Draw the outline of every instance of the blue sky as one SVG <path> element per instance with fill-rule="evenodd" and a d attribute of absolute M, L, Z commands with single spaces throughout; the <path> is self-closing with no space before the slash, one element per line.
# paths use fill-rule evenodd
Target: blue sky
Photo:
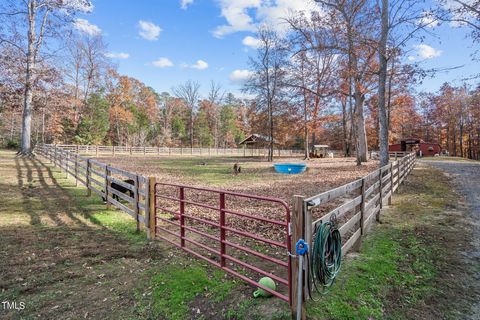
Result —
<path fill-rule="evenodd" d="M 84 32 L 101 33 L 104 37 L 114 61 L 118 66 L 119 72 L 139 79 L 159 92 L 170 91 L 172 87 L 191 79 L 201 83 L 203 94 L 207 91 L 211 80 L 221 83 L 225 90 L 238 94 L 248 66 L 248 56 L 255 54 L 253 37 L 255 23 L 266 23 L 282 28 L 279 18 L 290 10 L 305 9 L 312 5 L 306 0 L 140 0 L 135 1 L 93 0 L 95 8 L 92 13 L 78 16 L 78 27 Z M 419 90 L 436 91 L 443 82 L 450 81 L 460 85 L 460 79 L 480 71 L 478 64 L 472 60 L 470 55 L 474 50 L 471 40 L 466 37 L 466 31 L 460 28 L 453 28 L 448 23 L 434 28 L 436 37 L 427 36 L 423 43 L 413 42 L 408 44 L 408 48 L 412 50 L 409 54 L 411 60 L 421 61 L 424 68 L 446 68 L 463 65 L 463 68 L 445 73 L 439 73 L 432 79 L 425 79 Z"/>

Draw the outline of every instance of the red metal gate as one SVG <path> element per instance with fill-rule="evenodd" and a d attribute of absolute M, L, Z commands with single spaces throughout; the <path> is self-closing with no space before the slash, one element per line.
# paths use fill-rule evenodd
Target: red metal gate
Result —
<path fill-rule="evenodd" d="M 284 201 L 279 199 L 225 191 L 158 182 L 155 186 L 155 234 L 157 238 L 163 239 L 253 285 L 258 286 L 289 303 L 291 299 L 291 259 L 287 252 L 291 252 L 290 233 L 290 213 L 289 206 Z M 257 284 L 258 279 L 262 276 L 267 276 L 273 279 L 277 284 L 277 290 L 275 291 Z"/>

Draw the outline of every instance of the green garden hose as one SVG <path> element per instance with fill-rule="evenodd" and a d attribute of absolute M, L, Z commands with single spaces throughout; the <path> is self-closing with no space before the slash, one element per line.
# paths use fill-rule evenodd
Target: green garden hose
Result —
<path fill-rule="evenodd" d="M 330 220 L 321 224 L 315 235 L 311 252 L 311 257 L 308 256 L 310 268 L 310 277 L 311 281 L 308 284 L 310 297 L 312 298 L 312 291 L 311 284 L 312 282 L 316 291 L 322 294 L 326 293 L 328 288 L 333 284 L 341 266 L 341 259 L 342 255 L 341 250 L 342 244 L 340 232 L 336 227 L 334 220 Z"/>

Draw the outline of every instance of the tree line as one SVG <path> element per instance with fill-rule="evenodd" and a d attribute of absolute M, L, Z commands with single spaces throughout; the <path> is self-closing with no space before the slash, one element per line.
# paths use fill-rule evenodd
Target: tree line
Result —
<path fill-rule="evenodd" d="M 447 83 L 436 93 L 418 93 L 414 87 L 440 70 L 423 70 L 419 64 L 408 60 L 407 44 L 423 39 L 426 33 L 433 32 L 431 26 L 444 22 L 462 22 L 472 30 L 471 39 L 475 45 L 478 41 L 478 1 L 467 5 L 460 1 L 453 7 L 438 6 L 427 10 L 422 1 L 317 0 L 317 10 L 291 14 L 284 19 L 289 29 L 280 33 L 271 27 L 261 26 L 256 34 L 257 47 L 249 62 L 249 76 L 242 89 L 250 98 L 238 98 L 224 91 L 219 83 L 200 84 L 191 80 L 163 92 L 158 92 L 135 78 L 119 74 L 115 65 L 108 56 L 107 46 L 101 35 L 75 32 L 71 27 L 76 12 L 89 12 L 91 5 L 87 0 L 64 1 L 30 0 L 23 2 L 7 0 L 0 8 L 3 23 L 0 27 L 0 139 L 11 145 L 19 144 L 20 153 L 28 155 L 31 151 L 32 142 L 59 143 L 209 147 L 234 147 L 249 134 L 257 133 L 264 137 L 272 160 L 274 146 L 285 148 L 303 148 L 307 159 L 314 144 L 328 144 L 334 149 L 342 149 L 346 157 L 356 154 L 358 164 L 367 161 L 367 150 L 380 150 L 382 165 L 388 161 L 388 144 L 412 136 L 442 144 L 451 154 L 479 159 L 480 138 L 478 102 L 480 88 L 465 85 L 455 87 Z"/>

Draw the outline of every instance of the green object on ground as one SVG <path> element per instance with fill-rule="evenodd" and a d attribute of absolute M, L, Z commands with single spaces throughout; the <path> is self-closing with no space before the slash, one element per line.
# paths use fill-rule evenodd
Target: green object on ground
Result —
<path fill-rule="evenodd" d="M 270 289 L 275 290 L 276 290 L 276 286 L 274 281 L 270 278 L 268 277 L 264 277 L 259 280 L 259 284 Z M 268 297 L 272 296 L 272 294 L 263 289 L 259 287 L 253 294 L 254 298 L 263 297 Z"/>
<path fill-rule="evenodd" d="M 332 285 L 341 268 L 342 254 L 341 250 L 342 246 L 341 235 L 334 222 L 328 221 L 321 225 L 315 236 L 310 266 L 311 270 L 310 271 L 312 277 L 315 290 L 319 293 L 326 293 L 326 289 Z"/>

